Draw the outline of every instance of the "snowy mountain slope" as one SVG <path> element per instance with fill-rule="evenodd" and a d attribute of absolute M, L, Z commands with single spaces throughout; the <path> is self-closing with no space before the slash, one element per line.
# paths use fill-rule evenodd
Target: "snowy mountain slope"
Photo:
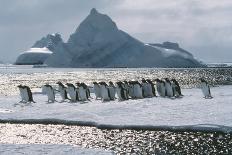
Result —
<path fill-rule="evenodd" d="M 179 46 L 167 42 L 165 45 L 159 44 L 146 44 L 132 37 L 124 31 L 120 30 L 112 19 L 108 16 L 104 14 L 99 13 L 96 9 L 93 8 L 88 16 L 81 23 L 74 33 L 70 35 L 70 37 L 66 43 L 63 42 L 59 34 L 49 35 L 36 42 L 33 47 L 46 47 L 53 51 L 52 56 L 47 59 L 45 63 L 53 67 L 202 67 L 203 65 L 199 62 L 188 52 L 179 48 Z M 166 49 L 173 51 L 167 53 Z M 165 49 L 161 46 L 167 46 Z"/>

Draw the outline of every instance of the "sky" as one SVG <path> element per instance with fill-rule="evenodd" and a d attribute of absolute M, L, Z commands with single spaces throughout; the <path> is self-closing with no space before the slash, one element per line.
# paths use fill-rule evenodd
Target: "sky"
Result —
<path fill-rule="evenodd" d="M 0 61 L 9 62 L 14 62 L 19 54 L 24 51 L 29 49 L 35 42 L 48 34 L 56 33 L 60 33 L 64 41 L 68 39 L 70 34 L 74 32 L 78 26 L 90 12 L 91 8 L 95 8 L 101 13 L 106 14 L 112 18 L 116 23 L 118 28 L 128 33 L 132 36 L 146 43 L 161 43 L 165 41 L 177 42 L 183 48 L 192 53 L 195 57 L 204 62 L 232 62 L 232 21 L 231 17 L 232 13 L 232 0 L 153 0 L 0 0 Z"/>

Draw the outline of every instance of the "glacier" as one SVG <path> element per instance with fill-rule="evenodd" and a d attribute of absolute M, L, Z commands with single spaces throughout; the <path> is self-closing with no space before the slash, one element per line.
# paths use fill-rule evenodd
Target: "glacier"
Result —
<path fill-rule="evenodd" d="M 90 13 L 81 23 L 74 33 L 70 35 L 70 37 L 66 43 L 64 42 L 59 34 L 49 35 L 36 42 L 33 46 L 39 48 L 45 47 L 54 52 L 43 62 L 51 67 L 80 67 L 91 68 L 110 67 L 108 68 L 125 67 L 134 68 L 141 67 L 204 67 L 206 66 L 194 58 L 192 54 L 180 48 L 177 43 L 165 42 L 162 44 L 146 44 L 134 38 L 125 32 L 119 29 L 114 21 L 108 16 L 98 12 L 94 7 L 90 12 Z"/>

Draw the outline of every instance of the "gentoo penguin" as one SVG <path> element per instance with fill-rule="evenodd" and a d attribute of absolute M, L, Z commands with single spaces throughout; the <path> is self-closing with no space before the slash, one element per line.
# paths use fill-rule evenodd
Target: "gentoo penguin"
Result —
<path fill-rule="evenodd" d="M 150 93 L 147 95 L 151 97 L 156 96 L 156 92 L 153 82 L 149 79 L 146 80 L 148 84 L 148 92 Z"/>
<path fill-rule="evenodd" d="M 88 99 L 87 87 L 86 86 L 84 83 L 76 83 L 78 88 L 78 92 L 80 101 L 87 101 Z"/>
<path fill-rule="evenodd" d="M 183 96 L 181 92 L 181 89 L 178 82 L 174 79 L 172 79 L 171 82 L 172 82 L 172 86 L 174 91 L 174 95 L 177 97 Z"/>
<path fill-rule="evenodd" d="M 68 100 L 67 92 L 66 88 L 67 89 L 60 81 L 56 83 L 58 84 L 58 90 L 60 93 L 62 100 L 62 102 L 66 100 L 67 98 Z"/>
<path fill-rule="evenodd" d="M 105 101 L 110 101 L 110 98 L 108 86 L 105 82 L 99 82 L 100 86 L 100 89 L 103 103 Z"/>
<path fill-rule="evenodd" d="M 213 98 L 211 95 L 210 87 L 209 86 L 206 80 L 205 80 L 201 78 L 200 80 L 201 82 L 201 88 L 204 95 L 204 98 L 209 99 Z"/>
<path fill-rule="evenodd" d="M 54 103 L 55 101 L 55 94 L 54 90 L 52 86 L 48 84 L 45 84 L 43 87 L 43 92 L 45 92 L 48 98 L 48 104 L 49 102 Z"/>
<path fill-rule="evenodd" d="M 174 94 L 171 82 L 170 81 L 168 78 L 165 78 L 165 84 L 166 96 L 172 98 L 170 97 L 174 97 Z"/>
<path fill-rule="evenodd" d="M 126 100 L 125 91 L 123 87 L 123 83 L 121 81 L 117 81 L 119 82 L 116 82 L 116 90 L 119 102 L 120 101 L 122 101 Z"/>
<path fill-rule="evenodd" d="M 113 83 L 113 82 L 110 81 L 109 84 L 108 88 L 109 90 L 109 94 L 110 100 L 115 100 L 115 96 L 116 90 L 115 91 L 116 88 Z"/>
<path fill-rule="evenodd" d="M 136 99 L 140 99 L 144 98 L 143 95 L 142 85 L 137 81 L 134 81 L 133 84 L 133 88 L 134 94 Z"/>
<path fill-rule="evenodd" d="M 165 85 L 164 81 L 163 81 L 159 79 L 155 79 L 156 83 L 156 88 L 159 95 L 159 96 L 164 97 L 165 97 L 165 93 L 166 95 L 165 90 Z"/>
<path fill-rule="evenodd" d="M 32 103 L 31 102 L 35 103 L 35 101 L 33 99 L 32 93 L 30 88 L 28 86 L 24 86 L 20 85 L 18 87 L 20 91 L 20 93 L 22 100 L 20 102 L 26 103 L 28 102 Z"/>
<path fill-rule="evenodd" d="M 69 83 L 65 84 L 67 85 L 67 93 L 69 94 L 71 102 L 74 102 L 79 101 L 78 91 L 77 91 L 75 86 L 73 84 Z"/>
<path fill-rule="evenodd" d="M 97 82 L 93 82 L 94 86 L 93 87 L 96 98 L 97 99 L 101 98 L 100 99 L 102 98 L 101 93 L 100 86 Z"/>

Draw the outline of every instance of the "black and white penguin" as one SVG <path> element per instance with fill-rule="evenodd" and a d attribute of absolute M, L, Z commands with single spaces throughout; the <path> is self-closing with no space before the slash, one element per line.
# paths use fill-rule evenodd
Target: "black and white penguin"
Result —
<path fill-rule="evenodd" d="M 140 99 L 144 98 L 143 95 L 142 85 L 137 81 L 134 81 L 133 84 L 134 96 L 135 94 L 136 99 Z"/>
<path fill-rule="evenodd" d="M 109 94 L 110 100 L 115 100 L 116 87 L 114 86 L 113 82 L 110 81 L 109 84 L 108 88 L 109 90 Z"/>
<path fill-rule="evenodd" d="M 183 96 L 181 92 L 181 89 L 178 82 L 174 79 L 171 79 L 173 89 L 175 97 L 178 97 Z"/>
<path fill-rule="evenodd" d="M 129 98 L 129 85 L 127 81 L 123 81 L 122 85 L 124 89 L 124 92 L 125 100 L 128 100 Z"/>
<path fill-rule="evenodd" d="M 125 91 L 123 85 L 124 84 L 120 81 L 119 81 L 117 82 L 116 83 L 116 90 L 118 98 L 119 101 L 123 101 L 126 100 Z"/>
<path fill-rule="evenodd" d="M 148 93 L 149 91 L 148 96 L 153 97 L 155 96 L 156 98 L 156 92 L 153 82 L 149 79 L 146 80 L 148 84 Z"/>
<path fill-rule="evenodd" d="M 25 103 L 29 101 L 29 96 L 27 95 L 25 87 L 21 85 L 16 86 L 19 88 L 21 99 L 20 103 Z"/>
<path fill-rule="evenodd" d="M 165 78 L 165 84 L 166 96 L 171 98 L 174 97 L 174 94 L 171 82 L 168 78 Z"/>
<path fill-rule="evenodd" d="M 156 88 L 159 95 L 159 96 L 164 97 L 165 97 L 166 94 L 165 83 L 164 81 L 159 79 L 155 79 L 156 83 Z"/>
<path fill-rule="evenodd" d="M 100 86 L 100 89 L 103 103 L 105 101 L 110 101 L 110 96 L 108 86 L 105 82 L 99 82 Z"/>
<path fill-rule="evenodd" d="M 42 90 L 45 94 L 46 92 L 46 94 L 48 98 L 48 104 L 49 102 L 54 103 L 55 101 L 55 94 L 54 90 L 52 86 L 48 84 L 46 84 L 43 86 L 43 90 Z"/>
<path fill-rule="evenodd" d="M 22 100 L 20 102 L 26 103 L 29 102 L 35 103 L 35 101 L 33 99 L 32 93 L 30 88 L 28 86 L 24 86 L 20 85 L 18 87 L 20 91 L 20 95 Z"/>
<path fill-rule="evenodd" d="M 101 93 L 100 86 L 97 82 L 93 82 L 94 86 L 93 87 L 96 98 L 97 99 L 101 99 L 102 98 Z"/>
<path fill-rule="evenodd" d="M 87 86 L 83 83 L 76 83 L 76 84 L 78 88 L 79 100 L 82 101 L 87 101 L 88 99 Z"/>
<path fill-rule="evenodd" d="M 134 92 L 134 82 L 133 81 L 129 81 L 128 84 L 128 93 L 131 98 L 134 99 L 136 98 Z"/>
<path fill-rule="evenodd" d="M 67 85 L 67 92 L 69 95 L 71 102 L 75 102 L 80 100 L 79 99 L 78 92 L 76 88 L 73 84 L 69 83 L 65 84 Z"/>
<path fill-rule="evenodd" d="M 35 103 L 35 102 L 33 98 L 31 90 L 28 86 L 24 86 L 24 87 L 26 90 L 26 94 L 27 94 L 29 99 L 28 102 L 29 102 L 32 103 L 30 102 L 34 103 Z"/>
<path fill-rule="evenodd" d="M 149 87 L 148 89 L 148 84 L 144 78 L 141 80 L 142 90 L 144 99 L 145 98 L 149 96 L 149 91 L 148 93 L 149 89 L 148 91 Z"/>
<path fill-rule="evenodd" d="M 67 92 L 66 88 L 67 89 L 60 81 L 56 83 L 58 84 L 58 90 L 60 93 L 62 100 L 62 102 L 66 100 L 67 98 L 68 100 Z"/>
<path fill-rule="evenodd" d="M 210 87 L 209 86 L 207 82 L 207 81 L 202 78 L 200 79 L 201 83 L 201 87 L 204 97 L 204 98 L 208 99 L 212 99 L 213 97 L 211 95 Z"/>

